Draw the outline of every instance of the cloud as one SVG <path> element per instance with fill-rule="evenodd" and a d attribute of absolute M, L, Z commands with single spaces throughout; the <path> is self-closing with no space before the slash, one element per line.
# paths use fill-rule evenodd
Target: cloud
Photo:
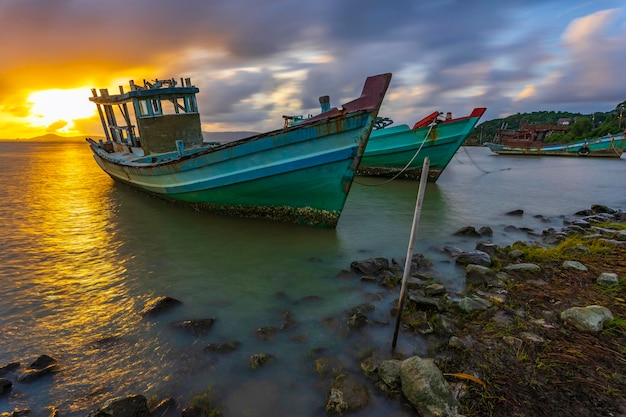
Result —
<path fill-rule="evenodd" d="M 623 9 L 612 9 L 601 11 L 573 20 L 564 31 L 561 38 L 562 62 L 545 76 L 542 83 L 537 89 L 535 100 L 543 103 L 569 105 L 573 104 L 584 105 L 590 103 L 605 105 L 605 111 L 613 108 L 619 102 L 626 98 L 626 86 L 622 70 L 626 65 L 626 46 L 623 41 L 626 37 L 626 27 L 623 20 L 619 20 L 623 15 Z"/>
<path fill-rule="evenodd" d="M 457 115 L 468 114 L 473 107 L 488 107 L 484 120 L 516 112 L 574 108 L 590 111 L 610 108 L 625 98 L 626 82 L 621 75 L 626 59 L 624 10 L 618 0 L 571 5 L 563 0 L 523 1 L 398 0 L 391 5 L 377 0 L 322 0 L 296 3 L 286 0 L 247 0 L 170 2 L 162 0 L 109 1 L 83 0 L 6 0 L 0 3 L 0 26 L 7 35 L 2 39 L 3 61 L 0 70 L 0 129 L 4 129 L 10 115 L 18 119 L 27 112 L 26 94 L 38 89 L 109 88 L 113 91 L 130 80 L 189 77 L 201 90 L 198 97 L 203 124 L 211 129 L 264 131 L 280 126 L 282 114 L 318 112 L 318 96 L 329 94 L 334 106 L 358 96 L 366 76 L 387 72 L 395 74 L 382 110 L 398 122 L 411 123 L 434 110 L 451 111 Z"/>

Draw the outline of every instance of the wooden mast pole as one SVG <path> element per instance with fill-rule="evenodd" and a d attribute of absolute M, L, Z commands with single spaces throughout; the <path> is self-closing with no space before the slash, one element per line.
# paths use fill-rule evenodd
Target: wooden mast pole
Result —
<path fill-rule="evenodd" d="M 398 304 L 398 308 L 392 344 L 392 350 L 394 350 L 396 346 L 398 333 L 402 315 L 404 302 L 406 297 L 406 291 L 408 278 L 410 273 L 415 237 L 417 232 L 425 188 L 427 182 L 429 167 L 429 157 L 425 157 L 421 174 L 418 193 L 410 236 L 405 263 L 399 300 Z"/>

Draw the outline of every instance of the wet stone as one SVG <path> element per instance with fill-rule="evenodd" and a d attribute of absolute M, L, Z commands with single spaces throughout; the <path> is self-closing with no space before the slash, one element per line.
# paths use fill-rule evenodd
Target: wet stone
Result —
<path fill-rule="evenodd" d="M 413 292 L 408 295 L 408 300 L 415 304 L 415 308 L 419 310 L 434 311 L 441 311 L 442 309 L 441 303 L 439 299 L 423 296 L 417 293 Z"/>
<path fill-rule="evenodd" d="M 20 366 L 20 362 L 12 362 L 0 367 L 0 376 L 12 371 L 16 369 Z"/>
<path fill-rule="evenodd" d="M 261 339 L 262 340 L 267 341 L 271 340 L 275 337 L 277 330 L 275 327 L 271 326 L 265 326 L 267 327 L 262 327 L 257 329 L 256 332 L 257 337 Z"/>
<path fill-rule="evenodd" d="M 12 382 L 4 378 L 0 378 L 0 395 L 7 393 L 11 390 L 12 386 Z"/>
<path fill-rule="evenodd" d="M 217 318 L 209 318 L 207 319 L 199 319 L 185 320 L 171 323 L 171 327 L 185 331 L 197 337 L 205 334 L 211 329 L 213 325 Z"/>
<path fill-rule="evenodd" d="M 487 226 L 482 226 L 478 231 L 479 235 L 481 236 L 485 236 L 489 237 L 493 236 L 493 232 L 492 228 Z"/>
<path fill-rule="evenodd" d="M 21 374 L 18 378 L 18 381 L 24 383 L 31 382 L 44 376 L 52 373 L 58 370 L 57 366 L 53 364 L 41 369 L 30 369 Z"/>
<path fill-rule="evenodd" d="M 466 226 L 457 230 L 454 234 L 454 235 L 459 236 L 464 236 L 479 237 L 482 235 L 472 226 Z"/>
<path fill-rule="evenodd" d="M 150 303 L 140 314 L 144 317 L 153 317 L 160 314 L 170 310 L 173 308 L 182 304 L 182 302 L 171 297 L 166 296 L 157 299 Z"/>
<path fill-rule="evenodd" d="M 517 264 L 511 264 L 504 267 L 503 270 L 507 272 L 515 271 L 524 272 L 540 272 L 542 268 L 538 265 L 531 263 L 519 263 Z"/>
<path fill-rule="evenodd" d="M 603 272 L 605 273 L 601 273 L 597 280 L 597 283 L 601 285 L 607 286 L 614 285 L 619 283 L 618 276 L 616 273 L 611 273 Z"/>
<path fill-rule="evenodd" d="M 236 350 L 240 347 L 241 343 L 236 341 L 229 341 L 231 342 L 217 343 L 212 343 L 207 345 L 204 350 L 208 352 L 213 352 L 223 354 L 234 352 Z"/>
<path fill-rule="evenodd" d="M 258 354 L 251 355 L 249 358 L 249 363 L 251 368 L 254 369 L 258 369 L 258 368 L 275 359 L 275 356 L 271 354 L 262 353 L 258 353 Z"/>
<path fill-rule="evenodd" d="M 147 405 L 147 399 L 142 395 L 130 395 L 130 396 L 111 399 L 99 410 L 92 417 L 147 417 L 149 413 Z"/>
<path fill-rule="evenodd" d="M 172 398 L 168 398 L 163 400 L 153 407 L 150 411 L 149 417 L 164 417 L 169 415 L 173 415 L 177 408 L 177 402 Z"/>
<path fill-rule="evenodd" d="M 475 249 L 486 253 L 491 256 L 495 256 L 498 250 L 498 246 L 495 244 L 488 242 L 478 242 L 476 245 Z"/>
<path fill-rule="evenodd" d="M 351 263 L 351 270 L 358 273 L 365 275 L 375 275 L 381 271 L 389 268 L 389 261 L 385 258 L 379 257 L 377 258 L 372 258 L 359 261 L 355 261 Z"/>
<path fill-rule="evenodd" d="M 475 250 L 473 251 L 463 252 L 458 255 L 455 260 L 457 264 L 465 265 L 472 264 L 480 265 L 486 267 L 490 266 L 492 262 L 489 254 L 479 250 Z"/>
<path fill-rule="evenodd" d="M 573 269 L 581 271 L 586 271 L 589 269 L 581 263 L 577 261 L 573 261 L 567 260 L 563 262 L 562 267 L 564 269 Z"/>
<path fill-rule="evenodd" d="M 55 359 L 47 355 L 40 355 L 34 362 L 29 365 L 30 368 L 37 369 L 43 369 L 49 366 L 55 362 Z"/>

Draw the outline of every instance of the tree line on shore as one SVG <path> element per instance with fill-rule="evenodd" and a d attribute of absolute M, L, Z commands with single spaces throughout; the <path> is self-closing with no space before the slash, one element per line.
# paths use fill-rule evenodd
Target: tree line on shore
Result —
<path fill-rule="evenodd" d="M 626 100 L 617 104 L 614 109 L 606 112 L 596 112 L 588 114 L 554 111 L 540 111 L 528 113 L 519 113 L 505 117 L 482 122 L 473 129 L 468 138 L 468 142 L 481 143 L 492 141 L 498 132 L 503 129 L 516 130 L 526 125 L 558 125 L 560 120 L 570 120 L 566 131 L 555 131 L 545 138 L 546 143 L 569 143 L 589 138 L 593 138 L 623 132 L 626 128 L 626 114 L 623 109 L 626 105 Z"/>

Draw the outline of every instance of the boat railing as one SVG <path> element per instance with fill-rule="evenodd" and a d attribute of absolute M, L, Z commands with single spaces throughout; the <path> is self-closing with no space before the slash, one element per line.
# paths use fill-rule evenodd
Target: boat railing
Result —
<path fill-rule="evenodd" d="M 140 146 L 140 139 L 135 133 L 135 125 L 108 125 L 109 128 L 113 136 L 114 141 L 122 144 L 126 144 L 134 146 Z"/>
<path fill-rule="evenodd" d="M 382 129 L 394 123 L 392 119 L 385 117 L 377 117 L 375 120 L 373 128 L 375 130 Z"/>

